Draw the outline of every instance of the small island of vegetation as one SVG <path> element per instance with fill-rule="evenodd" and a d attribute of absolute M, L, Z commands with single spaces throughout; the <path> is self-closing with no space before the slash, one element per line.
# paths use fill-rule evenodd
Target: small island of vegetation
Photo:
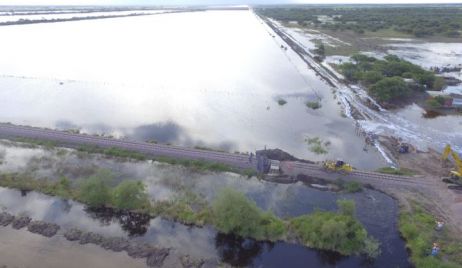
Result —
<path fill-rule="evenodd" d="M 351 62 L 347 62 L 337 66 L 347 81 L 354 83 L 359 83 L 367 89 L 370 95 L 376 99 L 380 103 L 386 105 L 404 103 L 409 100 L 417 94 L 422 93 L 426 90 L 441 90 L 444 86 L 444 79 L 435 75 L 433 72 L 425 70 L 420 67 L 393 55 L 386 55 L 383 60 L 361 54 L 356 54 L 351 57 Z"/>

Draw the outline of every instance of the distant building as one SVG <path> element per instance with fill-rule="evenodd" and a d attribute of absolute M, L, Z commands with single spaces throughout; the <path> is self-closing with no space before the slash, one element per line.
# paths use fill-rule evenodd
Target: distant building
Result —
<path fill-rule="evenodd" d="M 452 108 L 462 108 L 462 95 L 453 93 L 448 94 L 444 92 L 440 91 L 427 91 L 427 92 L 431 97 L 435 97 L 439 96 L 444 98 L 445 100 L 443 107 Z"/>
<path fill-rule="evenodd" d="M 462 95 L 458 94 L 455 94 L 453 93 L 449 95 L 452 99 L 452 102 L 450 107 L 458 108 L 462 108 Z"/>

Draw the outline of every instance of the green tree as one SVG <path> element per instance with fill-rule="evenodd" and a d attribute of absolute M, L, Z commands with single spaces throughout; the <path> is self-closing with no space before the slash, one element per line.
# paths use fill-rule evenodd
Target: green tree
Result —
<path fill-rule="evenodd" d="M 354 201 L 350 200 L 342 199 L 344 200 L 337 200 L 337 206 L 339 207 L 339 211 L 341 214 L 354 217 L 356 212 L 356 209 Z"/>
<path fill-rule="evenodd" d="M 259 224 L 261 219 L 260 215 L 260 211 L 255 202 L 249 200 L 241 193 L 231 189 L 227 188 L 221 190 L 212 205 L 215 225 L 220 232 L 229 233 L 234 233 L 243 236 L 253 236 L 257 233 Z"/>
<path fill-rule="evenodd" d="M 110 204 L 111 198 L 109 183 L 112 178 L 108 171 L 101 170 L 94 175 L 89 177 L 82 182 L 80 186 L 79 193 L 79 197 L 81 201 L 91 207 L 99 207 L 104 206 Z"/>
<path fill-rule="evenodd" d="M 148 196 L 146 192 L 146 188 L 145 184 L 140 181 L 129 181 L 127 180 L 122 182 L 113 190 L 112 195 L 112 202 L 115 207 L 122 209 L 126 209 L 130 210 L 135 209 L 146 209 L 149 205 L 149 201 Z"/>
<path fill-rule="evenodd" d="M 71 183 L 69 179 L 67 177 L 63 176 L 59 179 L 59 180 L 56 185 L 56 195 L 66 198 L 70 198 L 71 196 Z"/>
<path fill-rule="evenodd" d="M 394 77 L 388 78 L 388 77 L 383 79 L 375 84 L 369 89 L 370 93 L 374 96 L 380 101 L 388 101 L 402 97 L 406 97 L 411 93 L 409 88 L 402 78 L 398 77 Z"/>
<path fill-rule="evenodd" d="M 361 74 L 361 81 L 362 81 L 368 84 L 374 84 L 383 79 L 384 77 L 380 72 L 376 71 L 367 71 Z"/>

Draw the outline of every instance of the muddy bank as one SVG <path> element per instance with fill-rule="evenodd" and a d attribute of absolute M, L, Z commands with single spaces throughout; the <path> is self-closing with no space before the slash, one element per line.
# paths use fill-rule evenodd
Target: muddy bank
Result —
<path fill-rule="evenodd" d="M 139 259 L 146 259 L 146 265 L 150 267 L 162 267 L 166 258 L 170 255 L 171 248 L 160 248 L 152 244 L 138 241 L 134 241 L 121 237 L 108 237 L 92 232 L 85 232 L 76 228 L 72 228 L 64 231 L 63 236 L 69 241 L 73 241 L 77 242 L 81 245 L 94 244 L 108 251 L 119 252 L 125 251 L 130 258 Z M 11 224 L 11 228 L 18 230 L 27 227 L 28 232 L 38 234 L 44 237 L 50 238 L 56 235 L 61 228 L 57 224 L 33 220 L 29 217 L 23 216 L 15 216 L 3 211 L 0 215 L 0 226 L 5 227 Z M 184 263 L 184 267 L 201 267 L 205 260 L 192 258 L 188 255 L 178 256 L 180 262 Z"/>

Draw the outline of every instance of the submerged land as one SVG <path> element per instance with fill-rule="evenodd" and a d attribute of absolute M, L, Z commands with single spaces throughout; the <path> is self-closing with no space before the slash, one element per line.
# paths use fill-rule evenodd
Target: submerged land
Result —
<path fill-rule="evenodd" d="M 0 265 L 15 266 L 36 264 L 40 267 L 62 267 L 68 258 L 85 258 L 87 266 L 106 267 L 319 267 L 460 267 L 462 263 L 462 201 L 460 187 L 441 181 L 455 167 L 453 162 L 441 161 L 441 150 L 449 143 L 456 154 L 462 153 L 460 108 L 451 107 L 460 88 L 462 9 L 457 5 L 431 6 L 291 6 L 173 9 L 136 7 L 124 9 L 80 7 L 0 9 L 0 34 L 13 41 L 6 43 L 14 57 L 6 54 L 0 68 L 1 99 L 0 136 L 0 238 L 11 246 L 0 251 Z M 46 36 L 44 50 L 55 51 L 46 68 L 37 68 L 45 54 L 17 54 L 13 48 L 27 42 L 31 32 Z M 322 162 L 341 158 L 354 167 L 351 171 L 327 169 Z M 108 48 L 105 42 L 119 40 L 120 33 L 140 42 L 115 42 Z M 99 41 L 94 47 L 83 44 L 91 35 Z M 132 52 L 119 54 L 117 65 L 113 64 L 115 50 Z M 78 53 L 70 55 L 59 47 L 74 48 Z M 153 31 L 154 39 L 139 29 Z M 104 40 L 97 37 L 99 32 L 106 32 Z M 22 33 L 18 43 L 12 37 Z"/>

